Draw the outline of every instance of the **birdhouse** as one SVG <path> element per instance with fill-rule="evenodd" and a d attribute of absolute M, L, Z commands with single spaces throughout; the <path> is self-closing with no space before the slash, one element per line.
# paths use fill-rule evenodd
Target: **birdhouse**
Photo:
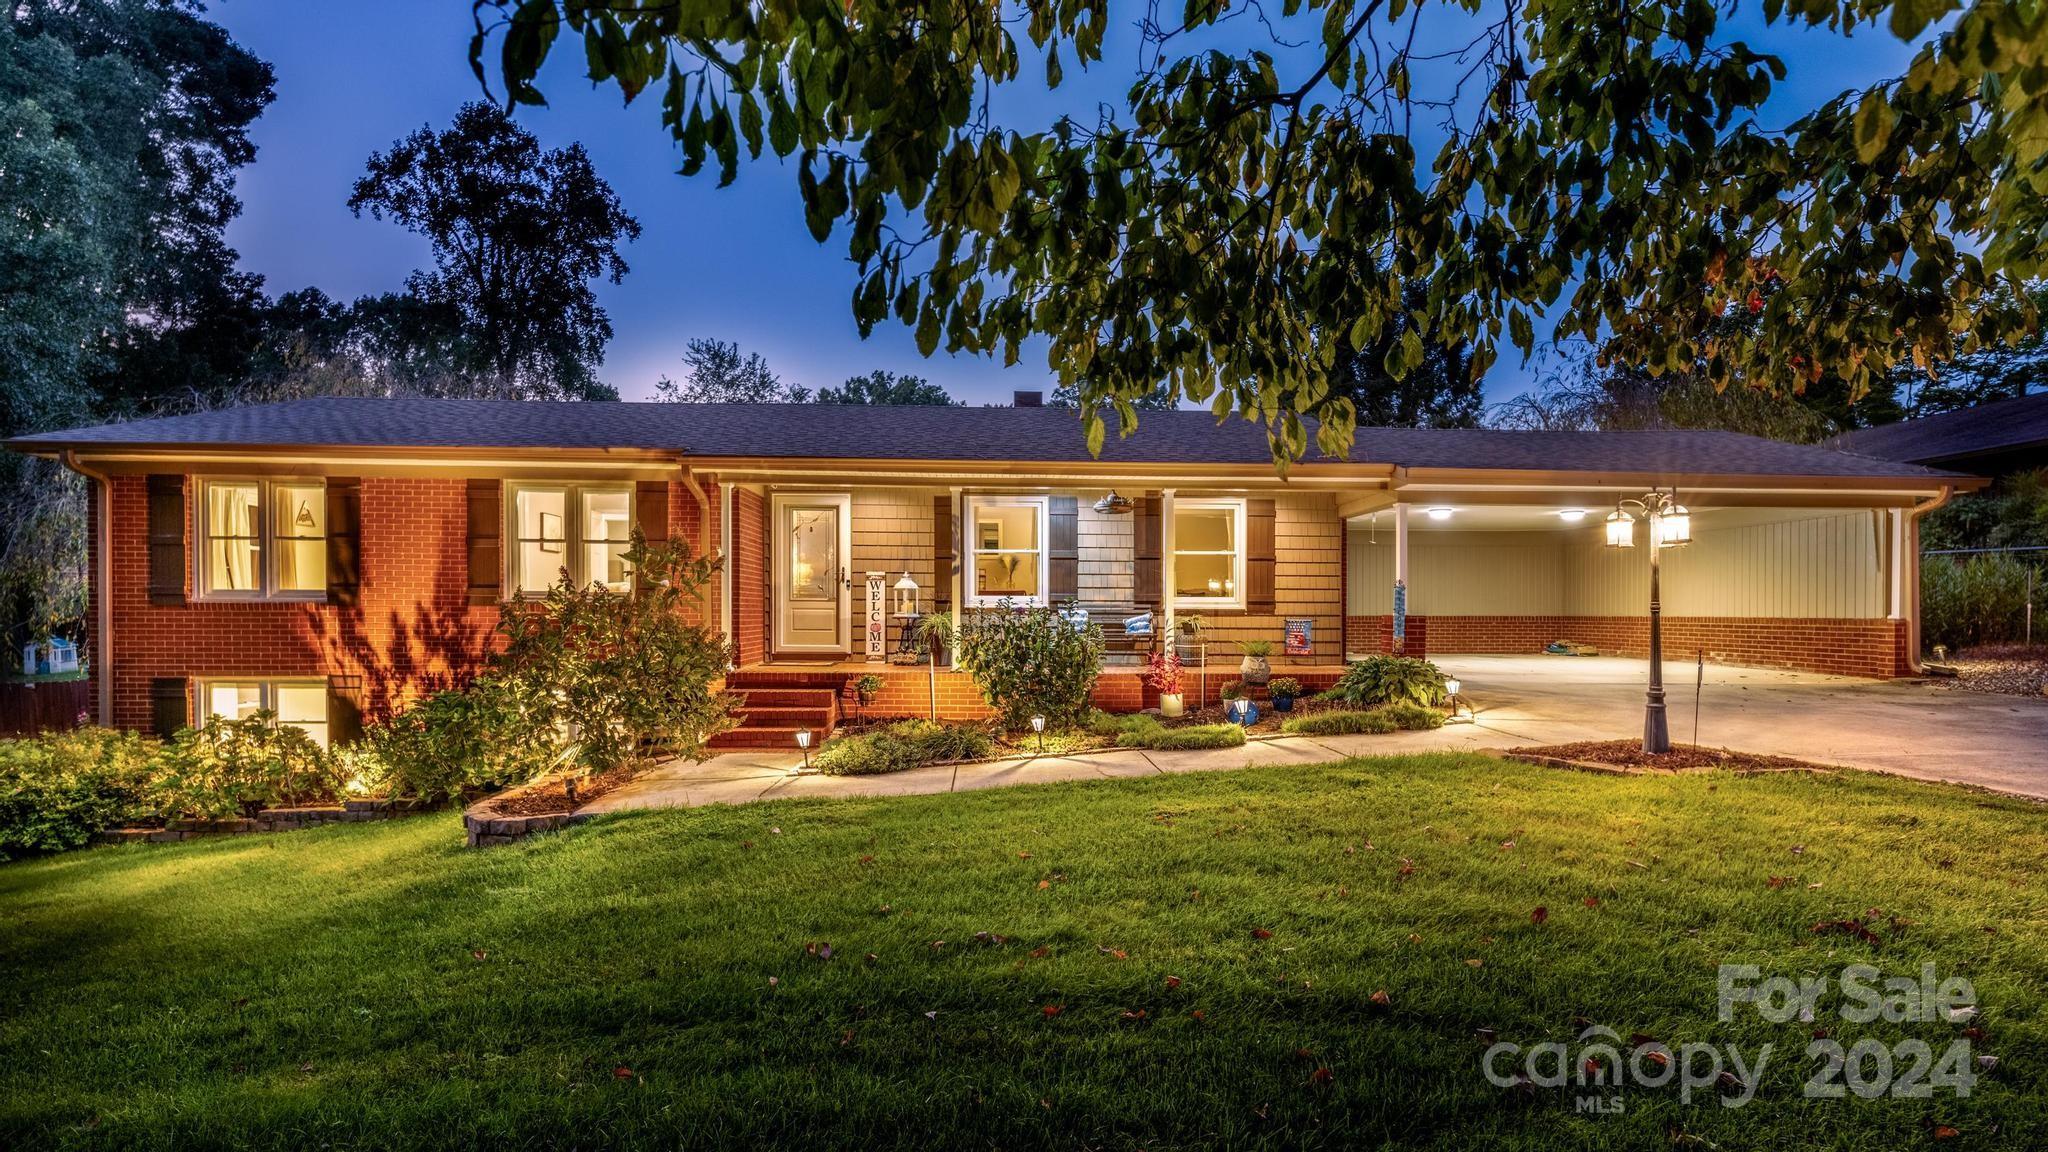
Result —
<path fill-rule="evenodd" d="M 893 585 L 894 597 L 894 615 L 906 617 L 918 615 L 919 586 L 906 570 L 901 578 Z"/>

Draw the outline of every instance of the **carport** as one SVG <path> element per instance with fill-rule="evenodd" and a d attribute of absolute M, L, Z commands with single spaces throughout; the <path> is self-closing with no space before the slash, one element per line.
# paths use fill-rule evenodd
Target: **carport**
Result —
<path fill-rule="evenodd" d="M 1560 640 L 1608 655 L 1647 656 L 1650 552 L 1644 524 L 1634 526 L 1635 547 L 1609 547 L 1602 528 L 1615 507 L 1616 491 L 1567 488 L 1502 492 L 1442 487 L 1401 491 L 1400 500 L 1346 517 L 1346 648 L 1351 655 L 1395 651 L 1413 654 L 1536 654 Z M 1691 544 L 1662 551 L 1663 634 L 1665 657 L 1880 678 L 1913 672 L 1915 513 L 1922 509 L 1909 493 L 1680 489 L 1676 494 L 1691 512 Z"/>

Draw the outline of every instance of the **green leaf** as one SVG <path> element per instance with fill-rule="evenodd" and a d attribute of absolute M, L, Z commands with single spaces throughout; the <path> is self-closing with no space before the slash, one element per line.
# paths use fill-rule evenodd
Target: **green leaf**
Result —
<path fill-rule="evenodd" d="M 1894 122 L 1891 106 L 1882 89 L 1873 89 L 1865 95 L 1854 116 L 1854 141 L 1859 160 L 1866 164 L 1873 162 L 1883 151 L 1889 141 Z"/>

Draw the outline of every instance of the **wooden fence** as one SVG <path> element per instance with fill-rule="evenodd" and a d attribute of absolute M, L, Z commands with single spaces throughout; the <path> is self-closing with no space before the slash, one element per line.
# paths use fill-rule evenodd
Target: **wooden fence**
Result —
<path fill-rule="evenodd" d="M 25 736 L 47 731 L 67 730 L 78 726 L 81 715 L 90 712 L 90 681 L 82 678 L 73 680 L 0 682 L 0 736 Z"/>

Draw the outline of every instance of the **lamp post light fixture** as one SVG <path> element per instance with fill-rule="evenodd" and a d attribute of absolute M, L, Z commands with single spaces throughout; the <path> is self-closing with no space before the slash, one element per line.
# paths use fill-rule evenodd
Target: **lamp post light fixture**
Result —
<path fill-rule="evenodd" d="M 807 773 L 810 769 L 808 753 L 812 743 L 813 734 L 810 728 L 799 728 L 795 734 L 795 740 L 803 755 L 803 762 L 801 767 L 795 770 L 794 774 Z"/>
<path fill-rule="evenodd" d="M 1458 678 L 1452 677 L 1444 679 L 1444 687 L 1451 710 L 1451 718 L 1455 720 L 1457 716 L 1459 698 L 1461 694 L 1462 684 Z"/>
<path fill-rule="evenodd" d="M 1046 722 L 1046 717 L 1042 715 L 1034 715 L 1030 720 L 1031 726 L 1037 738 L 1037 752 L 1042 755 L 1044 749 L 1043 738 Z"/>
<path fill-rule="evenodd" d="M 1653 754 L 1671 751 L 1662 679 L 1660 573 L 1659 555 L 1663 549 L 1685 545 L 1691 541 L 1689 511 L 1675 500 L 1675 490 L 1669 494 L 1655 490 L 1638 499 L 1623 499 L 1606 519 L 1606 545 L 1623 549 L 1634 546 L 1633 526 L 1637 517 L 1628 510 L 1632 506 L 1648 523 L 1647 535 L 1650 552 L 1649 650 L 1649 684 L 1646 692 L 1643 751 Z"/>

